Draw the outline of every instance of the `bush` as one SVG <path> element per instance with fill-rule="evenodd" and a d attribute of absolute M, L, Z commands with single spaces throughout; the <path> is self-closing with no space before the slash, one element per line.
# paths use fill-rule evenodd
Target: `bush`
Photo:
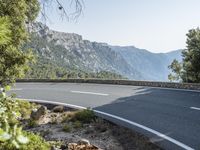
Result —
<path fill-rule="evenodd" d="M 29 119 L 28 122 L 27 127 L 32 128 L 37 126 L 38 125 L 37 121 L 33 120 L 34 119 Z"/>
<path fill-rule="evenodd" d="M 73 119 L 76 120 L 77 120 L 83 123 L 89 123 L 93 122 L 96 118 L 96 117 L 93 111 L 89 109 L 84 109 L 86 110 L 79 111 L 76 113 Z"/>
<path fill-rule="evenodd" d="M 68 125 L 64 125 L 63 127 L 63 131 L 66 132 L 70 132 L 71 131 L 71 127 Z"/>
<path fill-rule="evenodd" d="M 73 127 L 77 129 L 77 128 L 81 128 L 83 126 L 81 122 L 77 120 L 77 122 L 76 120 L 73 124 Z"/>
<path fill-rule="evenodd" d="M 14 98 L 6 96 L 5 92 L 3 92 L 0 96 L 0 146 L 0 150 L 14 150 L 18 149 L 23 150 L 36 150 L 34 149 L 46 150 L 50 149 L 50 144 L 44 141 L 44 139 L 38 135 L 21 130 L 23 129 L 18 125 L 20 124 L 19 120 L 23 115 L 27 115 L 27 113 L 29 114 L 33 105 L 28 102 L 22 101 L 16 101 Z M 24 112 L 27 111 L 29 112 Z"/>
<path fill-rule="evenodd" d="M 19 113 L 20 113 L 22 118 L 25 119 L 31 118 L 30 117 L 32 110 L 38 108 L 38 107 L 35 103 L 31 103 L 27 101 L 23 100 L 16 100 L 17 104 L 18 104 L 18 108 L 21 108 L 19 109 Z"/>
<path fill-rule="evenodd" d="M 18 149 L 23 150 L 38 150 L 36 149 L 41 150 L 50 150 L 51 146 L 48 142 L 45 142 L 45 140 L 43 138 L 36 134 L 29 132 L 23 131 L 23 133 L 29 140 L 29 142 L 28 143 L 23 145 L 18 145 L 21 147 Z M 16 146 L 13 143 L 9 142 L 3 142 L 5 143 L 1 143 L 0 148 L 0 150 L 16 150 Z"/>

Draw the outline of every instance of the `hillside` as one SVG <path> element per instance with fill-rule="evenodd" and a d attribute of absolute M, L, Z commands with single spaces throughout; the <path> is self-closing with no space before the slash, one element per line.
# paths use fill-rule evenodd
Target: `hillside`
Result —
<path fill-rule="evenodd" d="M 174 58 L 180 59 L 180 55 L 181 51 L 174 51 L 170 53 L 157 54 L 141 49 L 131 46 L 127 47 L 111 46 L 105 43 L 92 42 L 83 39 L 80 35 L 73 33 L 67 33 L 59 32 L 51 30 L 46 26 L 41 23 L 34 23 L 29 29 L 31 33 L 31 37 L 29 42 L 24 45 L 24 49 L 31 48 L 38 57 L 36 65 L 31 65 L 33 71 L 28 73 L 27 77 L 31 78 L 38 68 L 40 68 L 40 72 L 45 72 L 45 70 L 51 70 L 51 72 L 56 72 L 56 70 L 60 70 L 54 75 L 54 78 L 58 77 L 58 74 L 65 74 L 76 71 L 84 73 L 83 78 L 85 75 L 85 73 L 93 74 L 98 73 L 104 71 L 108 73 L 108 74 L 112 73 L 116 75 L 121 75 L 130 79 L 141 80 L 167 80 L 167 76 L 169 72 L 167 67 Z M 37 74 L 33 76 L 37 79 Z"/>
<path fill-rule="evenodd" d="M 139 49 L 133 46 L 122 47 L 118 46 L 110 46 L 113 51 L 120 53 L 130 66 L 134 68 L 140 72 L 144 78 L 144 80 L 155 80 L 166 81 L 169 73 L 169 71 L 168 67 L 172 60 L 176 58 L 177 60 L 181 60 L 181 50 L 178 50 L 167 53 L 152 53 L 144 49 Z"/>

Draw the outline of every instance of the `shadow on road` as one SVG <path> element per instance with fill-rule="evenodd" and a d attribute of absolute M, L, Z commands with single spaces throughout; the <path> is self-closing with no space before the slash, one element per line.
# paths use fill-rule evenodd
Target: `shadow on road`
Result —
<path fill-rule="evenodd" d="M 127 119 L 153 129 L 164 134 L 174 138 L 181 141 L 188 143 L 192 143 L 194 144 L 199 143 L 198 136 L 197 129 L 200 130 L 200 125 L 199 127 L 200 122 L 199 117 L 199 113 L 191 110 L 190 107 L 193 106 L 200 106 L 200 93 L 198 92 L 173 90 L 150 88 L 142 88 L 136 90 L 133 95 L 126 97 L 122 97 L 108 104 L 99 107 L 93 108 L 100 111 L 101 111 Z M 135 130 L 146 135 L 150 134 L 138 128 L 125 123 L 120 122 L 113 119 L 114 122 Z M 157 137 L 151 135 L 151 141 L 158 142 L 162 142 L 164 139 Z"/>

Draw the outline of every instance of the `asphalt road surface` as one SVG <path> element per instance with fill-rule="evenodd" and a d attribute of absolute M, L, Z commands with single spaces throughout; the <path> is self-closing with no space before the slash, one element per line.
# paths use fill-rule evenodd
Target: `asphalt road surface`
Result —
<path fill-rule="evenodd" d="M 107 114 L 106 118 L 135 130 L 147 136 L 154 142 L 166 149 L 172 150 L 185 149 L 193 149 L 200 150 L 200 92 L 196 91 L 179 90 L 133 86 L 116 85 L 98 84 L 63 83 L 17 83 L 15 87 L 10 91 L 17 94 L 17 97 L 21 98 L 32 99 L 45 100 L 77 105 L 85 107 L 89 107 Z"/>

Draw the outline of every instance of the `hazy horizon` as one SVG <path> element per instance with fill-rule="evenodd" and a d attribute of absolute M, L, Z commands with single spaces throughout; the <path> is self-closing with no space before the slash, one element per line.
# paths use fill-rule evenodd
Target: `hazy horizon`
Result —
<path fill-rule="evenodd" d="M 200 10 L 198 6 L 200 6 L 200 1 L 196 0 L 170 0 L 166 1 L 154 0 L 150 1 L 142 0 L 128 0 L 124 1 L 118 0 L 108 0 L 110 1 L 103 0 L 99 1 L 89 0 L 84 0 L 84 5 L 83 15 L 80 16 L 77 22 L 69 22 L 65 20 L 62 21 L 59 17 L 58 13 L 53 13 L 56 11 L 54 10 L 49 11 L 48 14 L 50 20 L 46 24 L 52 29 L 58 31 L 70 33 L 76 33 L 82 35 L 84 39 L 103 43 L 107 43 L 111 45 L 124 46 L 134 46 L 141 49 L 146 49 L 152 52 L 157 53 L 163 53 L 185 48 L 186 34 L 189 29 L 195 28 L 199 26 L 198 20 L 200 16 Z M 67 4 L 62 0 L 63 4 Z"/>

